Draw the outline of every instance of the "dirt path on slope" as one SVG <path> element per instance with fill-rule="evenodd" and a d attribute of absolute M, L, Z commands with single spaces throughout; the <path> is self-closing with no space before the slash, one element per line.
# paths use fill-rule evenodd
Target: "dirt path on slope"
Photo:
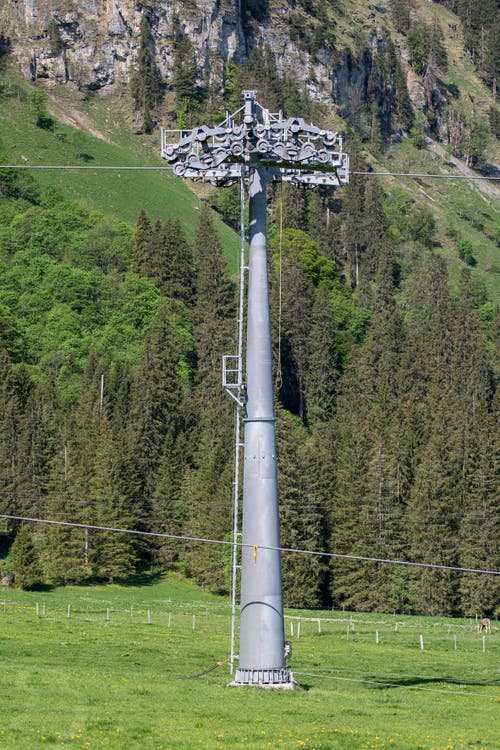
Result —
<path fill-rule="evenodd" d="M 73 106 L 66 106 L 61 102 L 56 99 L 49 94 L 49 98 L 53 115 L 64 124 L 69 125 L 85 132 L 92 136 L 111 144 L 111 139 L 105 135 L 99 130 L 91 124 L 87 116 L 79 109 Z"/>
<path fill-rule="evenodd" d="M 450 155 L 446 152 L 445 148 L 432 139 L 427 138 L 426 143 L 426 148 L 440 157 L 444 160 L 454 165 L 462 175 L 478 178 L 478 174 L 461 161 L 455 157 Z M 500 189 L 496 184 L 485 179 L 474 179 L 471 183 L 481 192 L 497 200 L 500 198 Z"/>

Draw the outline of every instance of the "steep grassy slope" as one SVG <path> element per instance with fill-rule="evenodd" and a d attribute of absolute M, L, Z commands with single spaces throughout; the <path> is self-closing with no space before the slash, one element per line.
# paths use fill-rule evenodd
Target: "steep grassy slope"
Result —
<path fill-rule="evenodd" d="M 405 178 L 381 178 L 384 189 L 393 198 L 402 190 L 411 201 L 431 212 L 436 221 L 435 249 L 446 259 L 452 283 L 455 287 L 466 264 L 459 256 L 458 245 L 462 239 L 471 242 L 474 264 L 470 268 L 473 278 L 484 285 L 491 300 L 500 301 L 500 256 L 498 245 L 500 238 L 500 191 L 497 196 L 483 192 L 477 183 L 460 178 L 461 173 L 452 163 L 426 149 L 417 150 L 407 141 L 391 147 L 381 164 L 383 170 L 397 173 L 405 172 L 456 176 L 460 179 Z"/>
<path fill-rule="evenodd" d="M 30 89 L 9 70 L 3 74 L 13 95 L 4 98 L 0 121 L 0 142 L 6 159 L 12 164 L 41 166 L 46 165 L 97 167 L 111 166 L 140 167 L 166 167 L 159 155 L 159 133 L 154 138 L 144 139 L 134 135 L 113 106 L 112 100 L 98 99 L 88 105 L 88 116 L 79 96 L 70 97 L 64 90 L 50 91 L 49 109 L 53 116 L 53 128 L 36 128 L 28 100 Z M 89 207 L 133 225 L 141 208 L 145 208 L 153 219 L 179 218 L 188 238 L 192 240 L 197 220 L 200 200 L 184 182 L 168 171 L 112 170 L 80 170 L 34 170 L 30 172 L 42 186 L 52 185 L 66 197 L 80 200 Z M 217 219 L 217 230 L 226 249 L 231 272 L 235 271 L 238 242 L 236 235 L 227 226 Z"/>

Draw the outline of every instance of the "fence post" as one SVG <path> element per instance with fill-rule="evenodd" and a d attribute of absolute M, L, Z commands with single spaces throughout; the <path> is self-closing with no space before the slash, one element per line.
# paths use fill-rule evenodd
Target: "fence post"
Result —
<path fill-rule="evenodd" d="M 69 620 L 71 617 L 71 604 L 68 604 L 67 611 L 67 616 Z"/>
<path fill-rule="evenodd" d="M 423 650 L 424 650 L 424 643 L 423 636 L 421 633 L 419 637 L 420 641 L 420 649 Z"/>

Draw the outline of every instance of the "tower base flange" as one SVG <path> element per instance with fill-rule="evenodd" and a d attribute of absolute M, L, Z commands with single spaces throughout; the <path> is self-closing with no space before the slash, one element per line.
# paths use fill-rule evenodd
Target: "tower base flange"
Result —
<path fill-rule="evenodd" d="M 248 669 L 238 668 L 236 672 L 235 679 L 228 685 L 237 687 L 250 686 L 274 689 L 278 689 L 293 690 L 296 682 L 291 671 L 288 667 L 280 667 L 282 668 L 262 669 Z"/>

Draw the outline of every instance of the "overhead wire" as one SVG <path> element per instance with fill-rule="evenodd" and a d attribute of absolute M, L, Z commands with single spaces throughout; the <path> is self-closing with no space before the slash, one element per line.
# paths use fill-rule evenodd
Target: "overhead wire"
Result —
<path fill-rule="evenodd" d="M 0 170 L 5 169 L 20 169 L 27 170 L 31 169 L 40 170 L 82 170 L 86 171 L 99 170 L 122 171 L 173 171 L 172 166 L 152 165 L 83 165 L 79 164 L 67 165 L 39 165 L 25 164 L 21 165 L 17 164 L 0 164 Z M 495 182 L 500 180 L 500 176 L 486 175 L 443 174 L 431 173 L 409 172 L 393 172 L 362 170 L 353 170 L 348 173 L 355 176 L 376 177 L 404 177 L 416 179 L 443 179 L 477 181 L 481 180 Z"/>
<path fill-rule="evenodd" d="M 429 563 L 359 555 L 268 545 L 257 545 L 235 540 L 225 540 L 142 530 L 64 521 L 9 514 L 0 514 L 0 518 L 34 523 L 40 523 L 57 526 L 77 528 L 99 531 L 104 531 L 156 538 L 161 538 L 199 543 L 214 544 L 224 546 L 238 546 L 242 548 L 249 548 L 254 550 L 269 551 L 308 555 L 318 557 L 390 564 L 413 567 L 469 573 L 493 575 L 500 575 L 500 571 L 488 569 L 463 567 L 433 563 Z"/>
<path fill-rule="evenodd" d="M 500 181 L 500 176 L 486 176 L 466 175 L 462 174 L 458 175 L 430 173 L 393 172 L 377 171 L 356 171 L 354 170 L 349 172 L 349 175 L 383 177 L 407 177 L 417 179 L 425 178 L 438 179 L 452 179 L 477 180 Z"/>

